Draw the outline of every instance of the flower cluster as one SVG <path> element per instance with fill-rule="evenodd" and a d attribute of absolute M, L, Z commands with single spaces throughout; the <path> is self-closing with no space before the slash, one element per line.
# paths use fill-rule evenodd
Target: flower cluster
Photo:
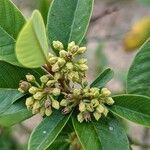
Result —
<path fill-rule="evenodd" d="M 69 43 L 65 51 L 62 43 L 58 41 L 54 41 L 52 45 L 54 49 L 58 51 L 58 57 L 50 53 L 47 58 L 47 63 L 42 68 L 48 73 L 39 78 L 41 79 L 37 81 L 34 76 L 30 74 L 26 75 L 26 81 L 20 81 L 18 90 L 23 93 L 25 93 L 29 95 L 26 100 L 27 109 L 31 110 L 33 114 L 39 113 L 43 116 L 51 116 L 53 109 L 58 109 L 62 108 L 62 114 L 66 114 L 77 108 L 79 113 L 77 117 L 78 121 L 81 122 L 86 121 L 90 121 L 93 117 L 98 121 L 102 115 L 107 116 L 108 110 L 105 105 L 112 105 L 114 102 L 110 96 L 111 92 L 105 88 L 101 89 L 88 87 L 88 83 L 84 80 L 85 76 L 85 72 L 86 72 L 88 68 L 87 64 L 87 60 L 82 58 L 77 60 L 76 56 L 78 56 L 86 51 L 86 48 L 77 46 L 74 42 Z M 75 88 L 73 84 L 78 83 L 82 88 Z M 62 100 L 58 101 L 58 96 L 62 96 L 63 98 Z"/>
<path fill-rule="evenodd" d="M 53 41 L 53 47 L 59 52 L 59 56 L 54 56 L 53 54 L 49 53 L 48 60 L 50 67 L 51 65 L 51 70 L 53 73 L 55 78 L 58 79 L 65 79 L 66 81 L 70 81 L 80 83 L 85 76 L 85 70 L 86 72 L 88 68 L 87 64 L 87 60 L 82 58 L 83 59 L 76 60 L 76 56 L 83 54 L 86 50 L 86 47 L 80 47 L 75 44 L 75 42 L 72 42 L 68 44 L 68 46 L 66 50 L 64 50 L 64 47 L 62 43 L 58 41 Z"/>
<path fill-rule="evenodd" d="M 26 99 L 26 105 L 29 110 L 32 110 L 32 113 L 35 114 L 40 113 L 42 116 L 47 115 L 45 116 L 50 116 L 52 112 L 52 108 L 57 109 L 61 108 L 60 107 L 59 103 L 56 99 L 60 94 L 60 89 L 58 81 L 53 78 L 53 76 L 49 75 L 43 75 L 40 79 L 40 83 L 38 83 L 33 75 L 26 75 L 26 77 L 27 81 L 21 81 L 19 85 L 20 85 L 18 90 L 23 93 L 27 93 L 31 95 Z"/>
<path fill-rule="evenodd" d="M 75 89 L 73 90 L 71 94 L 66 94 L 65 99 L 63 99 L 60 103 L 61 106 L 65 107 L 63 110 L 64 113 L 64 110 L 69 112 L 73 109 L 72 108 L 78 105 L 79 114 L 78 114 L 77 118 L 79 122 L 87 121 L 91 121 L 91 117 L 93 116 L 96 120 L 99 120 L 102 115 L 107 116 L 108 110 L 105 105 L 111 105 L 115 102 L 114 101 L 110 96 L 111 92 L 106 88 L 102 88 L 101 90 L 97 88 L 91 88 L 85 87 L 87 88 Z"/>

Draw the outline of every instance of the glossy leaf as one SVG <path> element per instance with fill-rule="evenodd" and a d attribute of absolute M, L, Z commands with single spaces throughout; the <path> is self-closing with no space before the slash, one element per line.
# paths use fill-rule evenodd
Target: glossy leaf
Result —
<path fill-rule="evenodd" d="M 101 88 L 105 86 L 113 77 L 114 73 L 109 67 L 108 69 L 104 70 L 97 78 L 91 85 L 91 87 L 96 87 Z"/>
<path fill-rule="evenodd" d="M 18 38 L 16 45 L 16 55 L 19 62 L 24 66 L 30 68 L 37 68 L 41 66 L 46 63 L 46 58 L 48 54 L 48 45 L 46 35 L 45 26 L 41 15 L 37 10 L 35 11 L 34 11 L 31 18 L 26 24 L 21 31 Z"/>
<path fill-rule="evenodd" d="M 26 69 L 14 66 L 5 62 L 1 61 L 0 62 L 0 88 L 8 88 L 17 89 L 19 84 L 20 80 L 24 80 L 25 79 L 25 75 L 29 73 L 34 75 L 35 77 L 40 78 L 41 75 L 43 75 L 43 71 L 40 69 L 36 69 L 32 70 L 30 69 Z"/>
<path fill-rule="evenodd" d="M 66 47 L 69 41 L 74 41 L 79 45 L 85 35 L 89 22 L 91 15 L 93 4 L 93 0 L 54 0 L 51 5 L 49 11 L 47 23 L 49 24 L 47 26 L 48 30 L 48 34 L 50 42 L 51 43 L 53 42 L 51 41 L 57 40 L 61 41 Z"/>
<path fill-rule="evenodd" d="M 0 114 L 0 125 L 7 127 L 11 126 L 24 120 L 32 116 L 31 112 L 27 110 L 27 109 L 24 103 L 25 103 L 25 99 L 21 99 L 21 100 L 11 105 L 4 113 Z"/>
<path fill-rule="evenodd" d="M 16 58 L 15 51 L 15 45 L 16 39 L 18 35 L 18 34 L 23 26 L 25 22 L 24 16 L 21 13 L 13 3 L 9 0 L 0 0 L 0 60 L 3 60 L 8 62 L 12 64 L 20 66 Z"/>
<path fill-rule="evenodd" d="M 54 141 L 57 137 L 58 135 L 61 131 L 67 122 L 71 114 L 66 116 L 62 115 L 59 111 L 55 111 L 50 117 L 47 117 L 35 128 L 30 137 L 28 145 L 28 150 L 39 150 L 48 148 Z"/>
<path fill-rule="evenodd" d="M 70 145 L 66 140 L 67 138 L 68 140 L 68 135 L 61 135 L 56 138 L 56 139 L 50 146 L 47 150 L 71 150 L 69 149 Z"/>
<path fill-rule="evenodd" d="M 93 124 L 95 130 L 97 134 L 98 138 L 101 143 L 102 147 L 102 150 L 129 150 L 130 148 L 129 149 L 129 144 L 125 130 L 123 128 L 117 120 L 116 118 L 112 117 L 109 117 L 105 118 L 99 120 L 101 121 L 94 121 Z"/>
<path fill-rule="evenodd" d="M 21 93 L 17 90 L 13 89 L 0 89 L 0 114 L 1 114 L 11 106 L 13 102 L 20 98 L 22 95 L 19 94 Z"/>
<path fill-rule="evenodd" d="M 135 58 L 130 68 L 128 73 L 127 84 L 127 91 L 128 93 L 141 95 L 150 96 L 150 64 L 150 39 L 148 39 L 144 45 L 140 48 L 140 50 L 135 57 Z"/>
<path fill-rule="evenodd" d="M 110 107 L 110 110 L 115 114 L 123 118 L 125 118 L 136 123 L 147 126 L 150 126 L 150 110 L 149 112 L 150 106 L 150 98 L 145 96 L 131 95 L 120 95 L 118 96 L 114 96 L 113 98 L 115 102 L 113 106 Z"/>
<path fill-rule="evenodd" d="M 88 150 L 94 149 L 95 150 L 121 150 L 119 149 L 125 150 L 129 150 L 129 145 L 126 134 L 124 130 L 116 119 L 112 117 L 106 117 L 108 118 L 103 118 L 99 120 L 101 121 L 95 121 L 87 123 L 86 122 L 82 123 L 79 123 L 76 118 L 73 118 L 73 124 L 77 135 L 81 143 L 82 143 L 83 149 Z"/>
<path fill-rule="evenodd" d="M 17 7 L 9 0 L 0 0 L 0 27 L 4 29 L 7 33 L 15 39 L 16 39 L 18 34 L 25 22 L 25 20 L 23 16 Z"/>
<path fill-rule="evenodd" d="M 91 149 L 98 150 L 103 150 L 102 147 L 100 140 L 98 138 L 97 134 L 93 125 L 91 124 L 93 123 L 88 123 L 84 122 L 82 123 L 78 122 L 76 118 L 74 117 L 72 117 L 72 121 L 75 131 L 80 142 L 81 143 L 84 150 L 93 150 Z"/>

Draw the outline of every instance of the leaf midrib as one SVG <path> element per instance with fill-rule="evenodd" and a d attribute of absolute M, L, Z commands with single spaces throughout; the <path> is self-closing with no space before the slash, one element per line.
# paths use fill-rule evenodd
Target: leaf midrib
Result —
<path fill-rule="evenodd" d="M 76 6 L 74 7 L 76 7 L 74 13 L 73 14 L 73 18 L 71 28 L 71 30 L 69 35 L 68 44 L 70 41 L 73 30 L 73 28 L 75 21 L 75 15 L 77 11 L 78 7 L 79 0 L 77 0 Z"/>
<path fill-rule="evenodd" d="M 34 29 L 34 25 L 32 21 L 33 20 L 29 20 L 31 21 L 31 26 L 36 39 L 39 46 L 41 50 L 41 55 L 42 53 L 44 60 L 45 58 L 45 62 L 47 62 L 47 58 L 46 57 L 43 49 L 40 43 L 37 35 L 35 30 Z"/>

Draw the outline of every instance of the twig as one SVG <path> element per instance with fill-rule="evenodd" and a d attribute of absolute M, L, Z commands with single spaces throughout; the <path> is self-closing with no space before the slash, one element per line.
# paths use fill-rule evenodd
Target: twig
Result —
<path fill-rule="evenodd" d="M 117 7 L 112 7 L 114 8 L 108 8 L 103 11 L 103 12 L 96 16 L 92 17 L 90 23 L 94 23 L 100 19 L 115 12 L 119 10 L 118 9 Z"/>

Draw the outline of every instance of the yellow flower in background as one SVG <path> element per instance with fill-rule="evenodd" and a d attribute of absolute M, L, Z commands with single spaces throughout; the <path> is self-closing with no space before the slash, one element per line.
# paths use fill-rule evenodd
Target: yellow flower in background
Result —
<path fill-rule="evenodd" d="M 140 47 L 150 36 L 150 17 L 145 17 L 134 24 L 129 32 L 125 35 L 123 43 L 124 43 L 124 47 L 126 51 L 132 51 Z"/>

